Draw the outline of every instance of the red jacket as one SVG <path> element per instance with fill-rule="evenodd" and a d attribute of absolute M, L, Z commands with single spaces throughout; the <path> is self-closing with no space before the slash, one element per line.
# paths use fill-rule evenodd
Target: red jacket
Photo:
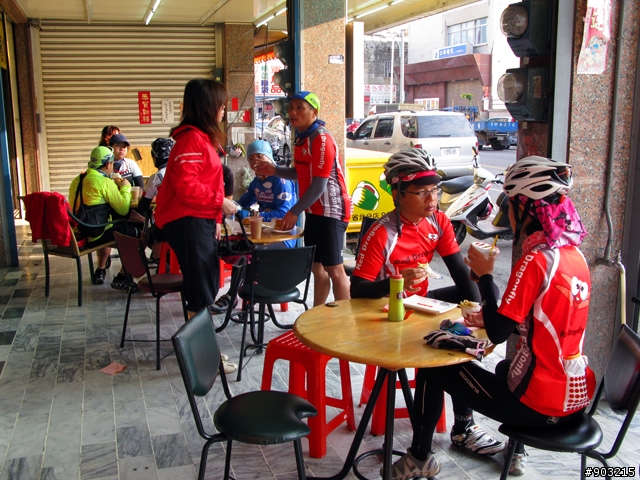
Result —
<path fill-rule="evenodd" d="M 168 223 L 184 217 L 193 217 L 211 219 L 221 222 L 222 218 L 222 205 L 224 197 L 223 172 L 221 161 L 209 138 L 205 133 L 193 126 L 187 125 L 176 128 L 172 135 L 176 142 L 171 152 L 163 182 L 158 191 L 155 217 L 157 225 L 162 228 Z"/>
<path fill-rule="evenodd" d="M 42 239 L 50 239 L 52 244 L 59 246 L 69 246 L 71 241 L 71 233 L 68 214 L 67 212 L 68 204 L 66 198 L 62 195 L 56 192 L 36 192 L 26 196 L 24 199 L 26 210 L 26 219 L 30 224 L 32 232 L 32 242 Z"/>

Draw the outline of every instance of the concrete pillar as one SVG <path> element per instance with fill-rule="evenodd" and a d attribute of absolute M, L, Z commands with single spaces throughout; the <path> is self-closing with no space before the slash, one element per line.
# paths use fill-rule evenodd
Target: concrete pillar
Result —
<path fill-rule="evenodd" d="M 591 363 L 598 375 L 602 374 L 611 349 L 614 335 L 618 328 L 619 288 L 619 273 L 616 269 L 596 263 L 596 259 L 602 257 L 607 241 L 608 231 L 603 202 L 607 173 L 609 143 L 611 136 L 612 105 L 616 95 L 619 101 L 618 112 L 615 121 L 617 129 L 613 159 L 613 172 L 610 209 L 613 226 L 612 252 L 618 252 L 622 247 L 622 238 L 625 216 L 630 214 L 625 204 L 627 189 L 635 187 L 626 183 L 629 175 L 630 143 L 637 132 L 632 132 L 634 90 L 638 65 L 638 24 L 640 20 L 640 4 L 627 0 L 624 25 L 619 25 L 619 10 L 623 4 L 622 0 L 614 0 L 612 4 L 611 35 L 608 50 L 606 69 L 602 75 L 577 75 L 574 70 L 569 139 L 569 161 L 573 167 L 575 183 L 571 196 L 589 233 L 581 247 L 589 263 L 593 288 L 589 308 L 589 319 L 585 348 Z M 582 43 L 587 0 L 576 0 L 574 39 L 574 67 L 577 61 Z M 622 38 L 620 74 L 617 92 L 613 90 L 618 36 Z M 631 266 L 628 275 L 637 276 L 636 266 Z M 633 292 L 628 292 L 627 303 Z"/>
<path fill-rule="evenodd" d="M 21 156 L 24 164 L 24 171 L 25 193 L 31 193 L 41 191 L 40 170 L 40 162 L 37 137 L 38 133 L 38 128 L 36 116 L 36 109 L 31 55 L 30 26 L 26 24 L 16 24 L 12 27 L 14 31 L 15 55 L 18 84 L 13 87 L 18 89 L 18 93 L 20 113 L 20 125 L 23 151 Z"/>
<path fill-rule="evenodd" d="M 253 48 L 254 28 L 253 24 L 224 24 L 222 28 L 221 48 L 217 49 L 221 57 L 216 64 L 224 67 L 224 77 L 223 81 L 227 89 L 229 98 L 229 104 L 227 108 L 227 117 L 232 116 L 234 112 L 230 112 L 232 99 L 237 99 L 239 110 L 252 109 L 255 105 L 254 76 L 254 52 Z M 234 173 L 235 185 L 235 191 L 234 198 L 238 198 L 247 190 L 242 185 L 242 169 L 249 166 L 245 158 L 228 156 L 227 161 L 228 165 Z M 237 122 L 235 123 L 227 123 L 227 145 L 231 145 L 234 137 L 234 130 L 244 131 L 251 128 L 251 122 Z M 245 146 L 256 138 L 252 134 L 240 133 L 241 141 Z"/>
<path fill-rule="evenodd" d="M 584 349 L 597 376 L 601 378 L 612 347 L 614 336 L 619 327 L 619 271 L 596 260 L 602 259 L 609 234 L 604 209 L 604 201 L 614 99 L 617 95 L 619 106 L 615 122 L 617 126 L 613 159 L 613 170 L 610 212 L 613 225 L 612 258 L 622 248 L 623 230 L 626 215 L 632 214 L 625 204 L 627 188 L 634 188 L 627 183 L 630 165 L 630 144 L 635 134 L 632 130 L 634 90 L 638 65 L 637 25 L 640 20 L 640 6 L 635 2 L 626 2 L 625 23 L 620 27 L 618 15 L 623 2 L 619 0 L 612 1 L 611 34 L 605 71 L 598 75 L 578 75 L 574 69 L 581 51 L 587 0 L 575 0 L 573 70 L 569 130 L 568 161 L 572 166 L 574 177 L 574 187 L 569 195 L 574 203 L 589 234 L 581 246 L 589 265 L 592 285 L 589 307 L 589 321 Z M 530 123 L 523 130 L 521 121 L 517 158 L 532 155 L 547 155 L 550 139 L 547 123 Z M 622 36 L 620 71 L 617 92 L 613 89 L 616 66 L 616 40 Z M 632 266 L 627 275 L 637 276 L 636 266 Z M 635 292 L 629 292 L 626 301 L 630 303 L 630 296 Z"/>
<path fill-rule="evenodd" d="M 301 84 L 302 90 L 312 91 L 319 96 L 321 103 L 319 118 L 325 121 L 328 129 L 332 134 L 337 142 L 343 167 L 345 160 L 344 154 L 345 142 L 345 95 L 346 87 L 344 63 L 330 63 L 330 55 L 333 62 L 339 61 L 337 56 L 345 57 L 345 28 L 346 6 L 345 0 L 299 0 L 300 12 L 301 64 Z"/>

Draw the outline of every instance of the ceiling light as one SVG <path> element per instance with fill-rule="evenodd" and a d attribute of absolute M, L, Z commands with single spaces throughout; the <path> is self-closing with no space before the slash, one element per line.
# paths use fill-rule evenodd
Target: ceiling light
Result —
<path fill-rule="evenodd" d="M 354 19 L 354 17 L 349 18 L 347 19 L 347 23 L 349 23 L 353 21 Z"/>
<path fill-rule="evenodd" d="M 259 27 L 268 23 L 271 19 L 275 18 L 275 15 L 272 15 L 268 17 L 261 22 L 256 25 L 256 27 Z"/>
<path fill-rule="evenodd" d="M 158 7 L 162 0 L 155 0 L 152 7 L 150 3 L 148 8 L 146 14 L 145 12 L 146 17 L 145 21 L 145 25 L 148 25 L 155 12 L 156 12 Z"/>
<path fill-rule="evenodd" d="M 355 18 L 358 19 L 373 13 L 377 12 L 386 8 L 390 5 L 387 4 L 369 11 L 358 15 L 357 14 Z"/>
<path fill-rule="evenodd" d="M 391 2 L 390 5 L 395 5 L 404 1 L 405 0 L 395 0 Z"/>
<path fill-rule="evenodd" d="M 278 11 L 275 15 L 276 16 L 278 16 L 287 11 L 287 7 L 284 8 Z"/>

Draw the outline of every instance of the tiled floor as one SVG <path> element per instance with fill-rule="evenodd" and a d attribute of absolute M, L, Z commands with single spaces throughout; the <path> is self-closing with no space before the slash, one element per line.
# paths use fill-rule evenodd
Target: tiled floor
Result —
<path fill-rule="evenodd" d="M 44 297 L 44 268 L 41 247 L 27 239 L 28 227 L 19 227 L 20 268 L 0 269 L 0 480 L 19 479 L 183 480 L 195 478 L 202 444 L 194 425 L 175 358 L 170 356 L 163 360 L 161 371 L 155 371 L 154 344 L 127 343 L 122 350 L 119 345 L 126 295 L 105 285 L 91 287 L 85 259 L 85 306 L 77 307 L 75 262 L 56 257 L 52 258 L 52 290 L 49 299 Z M 261 448 L 238 444 L 234 449 L 232 465 L 236 479 L 271 479 L 286 480 L 295 478 L 295 466 L 291 444 Z M 472 457 L 452 448 L 447 434 L 436 434 L 437 455 L 443 466 L 438 478 L 498 478 L 502 463 L 502 457 L 486 460 Z M 554 478 L 571 479 L 579 477 L 579 457 L 531 450 L 526 479 Z M 309 475 L 328 476 L 338 471 L 350 445 L 352 433 L 342 426 L 329 436 L 327 457 L 320 459 L 305 457 Z M 137 338 L 152 338 L 155 300 L 140 293 L 134 296 L 131 315 L 131 330 Z M 639 415 L 613 465 L 638 468 L 640 460 L 640 419 Z M 182 323 L 179 296 L 173 295 L 162 301 L 162 336 L 167 339 Z M 262 356 L 256 356 L 249 363 L 241 382 L 230 382 L 235 393 L 259 388 L 262 371 Z M 237 361 L 241 330 L 240 325 L 232 324 L 217 336 L 223 350 Z M 219 445 L 210 451 L 207 479 L 221 478 L 223 459 Z M 410 441 L 411 430 L 407 419 L 396 421 L 396 448 L 404 450 Z M 607 442 L 611 440 L 618 418 L 604 408 L 598 419 L 607 429 Z M 352 381 L 355 400 L 359 399 L 364 367 L 352 364 Z M 379 460 L 373 457 L 362 464 L 362 472 L 371 478 L 378 478 Z M 98 371 L 112 362 L 122 363 L 128 368 L 120 375 L 110 376 Z M 286 381 L 286 363 L 277 362 L 276 388 L 283 389 Z M 337 391 L 337 361 L 330 362 L 329 389 Z M 361 451 L 380 447 L 383 439 L 367 435 Z M 498 435 L 496 423 L 478 416 L 477 420 L 489 431 Z M 206 400 L 209 412 L 214 410 L 220 396 L 211 394 Z M 293 309 L 281 318 L 293 320 L 300 311 Z M 500 356 L 494 354 L 485 360 L 489 368 Z M 109 282 L 120 265 L 115 261 L 108 276 Z M 281 331 L 270 326 L 267 336 L 277 336 Z M 357 416 L 362 414 L 363 408 L 356 408 Z"/>

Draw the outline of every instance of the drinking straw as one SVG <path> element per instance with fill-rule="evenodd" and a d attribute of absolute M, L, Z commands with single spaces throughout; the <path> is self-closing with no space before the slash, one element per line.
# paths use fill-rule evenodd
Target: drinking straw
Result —
<path fill-rule="evenodd" d="M 496 235 L 493 242 L 491 249 L 489 253 L 489 255 L 493 255 L 495 247 L 497 243 L 498 237 L 498 235 Z"/>

